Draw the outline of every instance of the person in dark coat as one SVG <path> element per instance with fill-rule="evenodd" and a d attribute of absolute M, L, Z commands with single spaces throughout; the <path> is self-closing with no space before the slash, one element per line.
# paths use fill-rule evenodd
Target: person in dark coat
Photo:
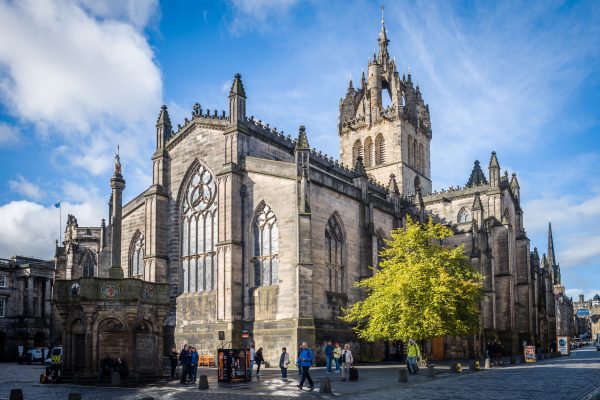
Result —
<path fill-rule="evenodd" d="M 100 368 L 99 381 L 102 382 L 105 377 L 108 377 L 109 381 L 111 378 L 111 374 L 114 368 L 113 361 L 110 357 L 108 353 L 106 353 L 104 358 L 101 360 L 100 364 Z"/>
<path fill-rule="evenodd" d="M 260 367 L 263 362 L 264 364 L 263 349 L 261 346 L 256 352 L 255 355 L 255 362 L 257 366 L 257 371 L 256 376 L 260 376 Z"/>
<path fill-rule="evenodd" d="M 170 366 L 171 370 L 170 371 L 170 379 L 173 380 L 175 379 L 175 373 L 178 361 L 178 353 L 175 345 L 173 345 L 170 354 L 169 352 Z"/>
<path fill-rule="evenodd" d="M 118 356 L 115 362 L 114 363 L 114 371 L 119 373 L 120 376 L 122 380 L 125 379 L 128 375 L 128 367 L 125 361 Z"/>
<path fill-rule="evenodd" d="M 184 384 L 187 383 L 187 377 L 189 373 L 190 369 L 191 361 L 191 355 L 189 352 L 189 346 L 186 344 L 180 353 L 179 357 L 182 367 L 180 383 Z"/>

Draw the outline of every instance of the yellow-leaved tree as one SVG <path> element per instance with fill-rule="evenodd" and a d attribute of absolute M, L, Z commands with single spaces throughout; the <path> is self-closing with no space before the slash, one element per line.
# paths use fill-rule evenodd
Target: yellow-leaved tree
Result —
<path fill-rule="evenodd" d="M 379 268 L 372 277 L 357 283 L 355 286 L 366 289 L 367 297 L 345 310 L 344 320 L 354 324 L 358 337 L 369 341 L 388 340 L 426 339 L 443 336 L 461 336 L 477 331 L 479 324 L 479 307 L 483 294 L 482 275 L 474 269 L 465 255 L 463 245 L 452 248 L 443 245 L 443 240 L 453 235 L 452 230 L 444 225 L 434 223 L 431 218 L 427 223 L 419 223 L 407 218 L 406 227 L 394 230 L 386 248 L 381 251 Z"/>

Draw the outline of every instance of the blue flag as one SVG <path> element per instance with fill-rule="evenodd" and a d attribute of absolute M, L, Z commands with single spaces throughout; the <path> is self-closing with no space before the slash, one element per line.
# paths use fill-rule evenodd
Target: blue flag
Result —
<path fill-rule="evenodd" d="M 60 201 L 55 203 L 54 204 L 55 208 L 59 208 L 61 207 L 61 203 Z"/>

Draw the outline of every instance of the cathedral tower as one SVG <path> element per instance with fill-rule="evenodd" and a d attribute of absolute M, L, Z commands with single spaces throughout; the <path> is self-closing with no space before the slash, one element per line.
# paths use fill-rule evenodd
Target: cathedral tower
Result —
<path fill-rule="evenodd" d="M 340 138 L 340 159 L 345 165 L 353 166 L 359 156 L 363 157 L 365 167 L 368 174 L 380 183 L 388 182 L 392 173 L 396 177 L 402 194 L 413 195 L 419 188 L 423 194 L 431 193 L 430 143 L 432 136 L 429 109 L 424 102 L 418 85 L 414 86 L 409 72 L 401 77 L 397 70 L 395 60 L 390 59 L 387 46 L 389 42 L 382 15 L 380 34 L 378 38 L 379 50 L 368 63 L 367 78 L 363 72 L 359 88 L 355 90 L 351 79 L 345 97 L 340 100 L 339 132 Z"/>

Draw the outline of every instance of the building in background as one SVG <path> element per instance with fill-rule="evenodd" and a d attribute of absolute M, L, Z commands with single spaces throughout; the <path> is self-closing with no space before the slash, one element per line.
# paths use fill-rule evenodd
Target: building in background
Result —
<path fill-rule="evenodd" d="M 34 347 L 39 348 L 48 347 L 56 343 L 60 332 L 52 329 L 52 321 L 53 313 L 51 301 L 55 271 L 54 261 L 43 260 L 27 257 L 15 256 L 9 259 L 0 259 L 0 361 L 9 361 L 17 358 L 19 345 L 25 352 L 30 348 Z"/>

